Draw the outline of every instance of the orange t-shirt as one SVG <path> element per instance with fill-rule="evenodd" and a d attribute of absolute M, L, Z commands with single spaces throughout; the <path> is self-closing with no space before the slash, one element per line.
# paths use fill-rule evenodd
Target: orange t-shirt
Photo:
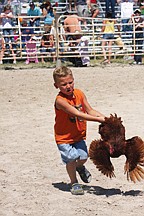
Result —
<path fill-rule="evenodd" d="M 84 120 L 79 119 L 76 117 L 70 115 L 62 110 L 58 110 L 55 106 L 55 114 L 56 112 L 54 131 L 55 129 L 55 139 L 57 144 L 62 144 L 66 143 L 70 144 L 86 139 L 86 121 Z M 60 98 L 59 97 L 66 101 L 80 111 L 85 113 L 85 109 L 83 103 L 83 99 L 84 97 L 83 92 L 78 89 L 74 89 L 73 96 L 72 98 L 68 98 L 60 92 L 57 96 L 56 98 Z"/>

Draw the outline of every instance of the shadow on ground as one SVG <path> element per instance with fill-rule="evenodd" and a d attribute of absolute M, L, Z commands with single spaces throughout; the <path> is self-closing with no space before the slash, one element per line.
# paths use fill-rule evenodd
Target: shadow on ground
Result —
<path fill-rule="evenodd" d="M 101 196 L 103 195 L 107 197 L 115 195 L 130 196 L 142 196 L 143 194 L 143 192 L 139 190 L 132 190 L 124 192 L 119 189 L 113 188 L 108 188 L 110 189 L 103 188 L 99 186 L 93 186 L 83 185 L 84 191 L 88 193 L 98 195 L 96 196 Z M 65 182 L 61 182 L 57 183 L 53 183 L 52 185 L 56 188 L 63 191 L 68 192 L 70 191 L 70 184 L 64 183 Z"/>

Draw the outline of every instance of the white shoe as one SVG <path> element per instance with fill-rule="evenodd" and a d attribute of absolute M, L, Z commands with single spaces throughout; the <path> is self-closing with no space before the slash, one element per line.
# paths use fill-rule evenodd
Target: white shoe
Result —
<path fill-rule="evenodd" d="M 137 62 L 138 65 L 142 65 L 142 62 Z"/>
<path fill-rule="evenodd" d="M 13 64 L 16 64 L 16 61 L 14 59 Z"/>
<path fill-rule="evenodd" d="M 135 61 L 130 64 L 135 65 L 138 63 Z"/>
<path fill-rule="evenodd" d="M 0 61 L 0 64 L 3 64 L 3 61 Z"/>

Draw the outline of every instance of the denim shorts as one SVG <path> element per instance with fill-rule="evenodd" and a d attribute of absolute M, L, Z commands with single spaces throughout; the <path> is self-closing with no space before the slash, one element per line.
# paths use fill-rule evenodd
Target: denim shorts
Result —
<path fill-rule="evenodd" d="M 103 39 L 107 39 L 105 40 L 110 39 L 114 39 L 114 34 L 110 33 L 106 33 L 108 34 L 103 34 Z"/>
<path fill-rule="evenodd" d="M 59 144 L 57 145 L 61 155 L 62 161 L 66 164 L 72 161 L 74 161 L 78 159 L 80 160 L 84 160 L 88 158 L 88 153 L 86 144 L 87 143 L 83 140 L 80 141 L 72 144 Z"/>

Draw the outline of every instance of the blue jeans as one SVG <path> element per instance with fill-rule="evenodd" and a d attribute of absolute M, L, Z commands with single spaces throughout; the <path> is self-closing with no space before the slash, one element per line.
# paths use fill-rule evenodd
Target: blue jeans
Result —
<path fill-rule="evenodd" d="M 11 29 L 4 29 L 3 32 L 4 38 L 6 45 L 6 49 L 9 49 L 9 43 L 11 40 L 12 46 L 12 48 L 15 48 L 15 44 L 13 43 L 15 43 L 14 38 L 13 36 L 9 37 L 6 36 L 9 35 L 14 35 L 14 31 Z"/>
<path fill-rule="evenodd" d="M 106 14 L 110 11 L 109 6 L 111 6 L 112 16 L 112 18 L 115 18 L 115 6 L 116 0 L 105 0 L 106 4 Z"/>
<path fill-rule="evenodd" d="M 128 25 L 130 24 L 126 25 L 129 21 L 129 19 L 122 19 L 122 24 L 125 24 L 123 25 L 122 26 L 122 30 L 123 32 L 132 31 L 132 25 Z"/>
<path fill-rule="evenodd" d="M 71 144 L 58 144 L 57 146 L 61 154 L 62 161 L 66 164 L 73 161 L 78 160 L 76 159 L 82 160 L 86 160 L 88 157 L 88 153 L 86 144 L 84 140 L 81 140 L 81 141 Z"/>
<path fill-rule="evenodd" d="M 47 52 L 51 52 L 49 53 L 55 52 L 55 48 L 51 48 L 41 47 L 40 50 L 40 52 L 44 53 Z"/>
<path fill-rule="evenodd" d="M 114 39 L 114 34 L 112 33 L 105 33 L 107 34 L 103 34 L 103 39 L 107 40 L 110 39 Z"/>
<path fill-rule="evenodd" d="M 40 18 L 38 18 L 33 22 L 30 21 L 29 24 L 29 26 L 34 26 L 35 25 L 37 27 L 41 26 L 40 25 Z"/>
<path fill-rule="evenodd" d="M 136 51 L 135 54 L 137 55 L 134 55 L 134 60 L 137 62 L 142 62 L 142 54 L 143 40 L 143 32 L 141 33 L 136 33 L 135 36 L 135 41 Z"/>

